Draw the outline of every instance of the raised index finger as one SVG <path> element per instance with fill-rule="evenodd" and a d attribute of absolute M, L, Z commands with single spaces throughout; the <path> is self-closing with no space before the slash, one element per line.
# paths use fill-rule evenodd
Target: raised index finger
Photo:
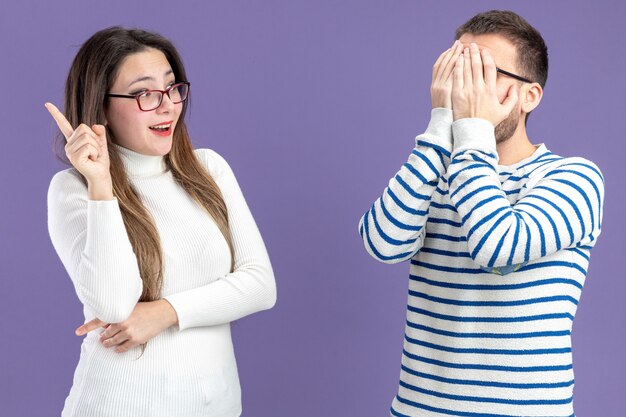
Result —
<path fill-rule="evenodd" d="M 51 103 L 47 102 L 45 106 L 57 124 L 62 133 L 67 140 L 71 136 L 74 130 L 69 122 L 56 106 Z"/>

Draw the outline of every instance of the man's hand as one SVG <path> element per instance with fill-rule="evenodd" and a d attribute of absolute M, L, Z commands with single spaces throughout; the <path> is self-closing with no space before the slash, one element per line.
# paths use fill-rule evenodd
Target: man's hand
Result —
<path fill-rule="evenodd" d="M 146 342 L 171 326 L 177 324 L 177 316 L 175 311 L 171 305 L 166 300 L 162 299 L 152 302 L 142 302 L 138 303 L 130 317 L 124 322 L 112 324 L 107 324 L 96 318 L 76 329 L 76 334 L 80 336 L 98 328 L 103 328 L 107 329 L 100 335 L 100 341 L 106 348 L 115 347 L 115 351 L 119 353 L 127 351 L 137 346 Z"/>
<path fill-rule="evenodd" d="M 430 89 L 432 104 L 432 108 L 436 108 L 441 107 L 451 109 L 452 105 L 451 95 L 453 82 L 452 75 L 456 61 L 463 51 L 462 44 L 457 40 L 452 46 L 441 54 L 433 66 L 431 87 Z"/>
<path fill-rule="evenodd" d="M 518 88 L 515 83 L 510 86 L 502 103 L 501 104 L 497 96 L 496 79 L 497 73 L 495 63 L 489 52 L 484 48 L 481 52 L 474 42 L 469 48 L 465 48 L 463 54 L 458 57 L 454 68 L 452 94 L 452 105 L 454 120 L 465 118 L 480 118 L 488 120 L 495 127 L 506 118 L 518 103 Z"/>

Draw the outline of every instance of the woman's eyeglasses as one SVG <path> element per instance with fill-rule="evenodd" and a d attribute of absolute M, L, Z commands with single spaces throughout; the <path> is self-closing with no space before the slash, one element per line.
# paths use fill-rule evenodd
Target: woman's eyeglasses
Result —
<path fill-rule="evenodd" d="M 174 84 L 165 90 L 149 90 L 133 95 L 127 95 L 106 93 L 107 97 L 127 98 L 131 98 L 136 100 L 141 111 L 151 111 L 156 109 L 161 105 L 164 94 L 167 94 L 170 100 L 175 104 L 183 102 L 188 98 L 190 83 L 188 82 L 182 82 Z"/>

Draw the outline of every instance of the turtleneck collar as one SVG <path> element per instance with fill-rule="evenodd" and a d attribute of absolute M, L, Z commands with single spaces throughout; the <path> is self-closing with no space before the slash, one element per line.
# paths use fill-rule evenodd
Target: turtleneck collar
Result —
<path fill-rule="evenodd" d="M 117 144 L 113 144 L 120 156 L 125 169 L 129 177 L 147 177 L 165 173 L 168 169 L 163 156 L 156 156 L 144 155 L 123 147 Z"/>

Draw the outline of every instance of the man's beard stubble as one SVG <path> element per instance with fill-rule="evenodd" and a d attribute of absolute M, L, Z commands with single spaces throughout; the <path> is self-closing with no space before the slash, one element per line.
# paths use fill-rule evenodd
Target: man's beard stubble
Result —
<path fill-rule="evenodd" d="M 520 114 L 518 108 L 514 108 L 506 118 L 495 127 L 495 134 L 496 144 L 501 143 L 511 138 L 516 130 L 519 120 Z"/>

